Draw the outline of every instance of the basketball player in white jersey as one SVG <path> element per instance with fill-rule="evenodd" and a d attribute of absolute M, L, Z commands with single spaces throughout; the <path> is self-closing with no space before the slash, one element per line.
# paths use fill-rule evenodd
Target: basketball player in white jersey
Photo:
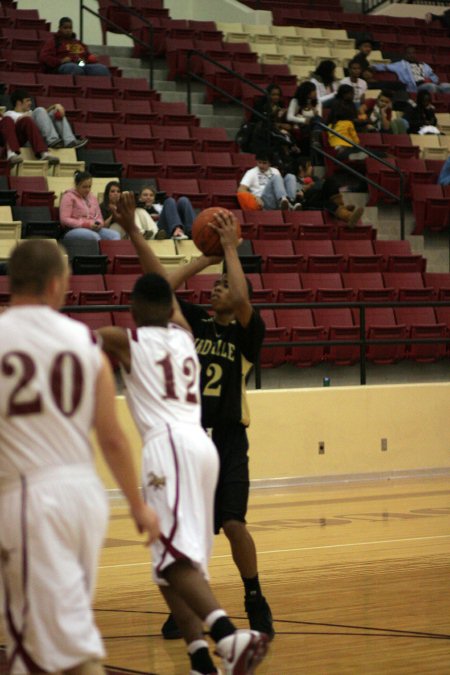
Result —
<path fill-rule="evenodd" d="M 215 447 L 201 426 L 199 380 L 200 368 L 190 330 L 167 281 L 158 274 L 148 274 L 137 280 L 132 295 L 132 312 L 138 329 L 128 331 L 117 327 L 104 328 L 99 331 L 104 349 L 119 360 L 122 367 L 129 406 L 143 440 L 143 484 L 147 502 L 155 508 L 160 520 L 161 536 L 152 546 L 153 575 L 183 634 L 191 661 L 191 675 L 211 675 L 218 672 L 211 659 L 203 633 L 204 622 L 208 627 L 227 675 L 243 675 L 252 673 L 267 651 L 267 636 L 252 630 L 237 630 L 214 597 L 208 583 L 207 565 L 212 545 L 214 495 L 218 472 L 218 459 Z M 124 192 L 115 219 L 126 226 L 134 216 L 134 195 Z"/>
<path fill-rule="evenodd" d="M 0 318 L 0 568 L 6 603 L 5 620 L 8 643 L 8 672 L 19 673 L 33 672 L 66 673 L 73 675 L 98 675 L 104 671 L 100 663 L 104 651 L 91 607 L 99 551 L 107 523 L 107 505 L 104 490 L 95 472 L 89 433 L 94 425 L 105 458 L 129 503 L 131 514 L 139 531 L 148 533 L 149 543 L 159 535 L 157 516 L 141 499 L 128 442 L 116 418 L 114 384 L 109 365 L 90 332 L 84 325 L 56 312 L 64 302 L 69 270 L 60 249 L 49 241 L 28 240 L 15 248 L 8 265 L 12 298 L 11 306 Z"/>

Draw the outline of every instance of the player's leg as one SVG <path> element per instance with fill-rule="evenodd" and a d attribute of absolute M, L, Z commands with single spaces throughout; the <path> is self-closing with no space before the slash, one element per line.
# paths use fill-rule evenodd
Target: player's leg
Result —
<path fill-rule="evenodd" d="M 90 584 L 94 582 L 100 550 L 107 519 L 107 506 L 104 491 L 97 478 L 88 467 L 73 465 L 49 469 L 44 476 L 18 490 L 7 493 L 5 499 L 0 493 L 1 530 L 0 547 L 9 554 L 2 556 L 2 574 L 7 602 L 8 653 L 15 656 L 12 672 L 33 663 L 33 672 L 59 672 L 75 664 L 103 658 L 104 652 L 91 608 Z M 80 560 L 80 550 L 84 550 L 83 541 L 87 522 L 91 523 L 88 537 L 91 541 L 90 567 Z M 26 502 L 26 521 L 20 521 L 20 514 Z M 29 608 L 24 622 L 25 607 Z M 51 616 L 55 619 L 50 623 L 47 616 Z"/>
<path fill-rule="evenodd" d="M 215 498 L 215 530 L 217 534 L 222 527 L 230 543 L 233 559 L 241 575 L 245 590 L 245 607 L 251 628 L 266 633 L 272 640 L 274 633 L 272 615 L 269 605 L 263 595 L 259 580 L 256 547 L 253 539 L 246 525 L 246 516 L 249 492 L 248 443 L 245 427 L 239 424 L 213 429 L 213 439 L 219 452 L 220 464 L 219 478 Z"/>
<path fill-rule="evenodd" d="M 161 576 L 168 582 L 170 588 L 162 587 L 162 591 L 186 640 L 193 670 L 190 672 L 200 675 L 208 675 L 218 672 L 206 651 L 206 643 L 202 638 L 202 624 L 206 624 L 210 630 L 210 635 L 216 644 L 217 652 L 222 657 L 225 670 L 229 675 L 250 672 L 261 662 L 267 651 L 267 637 L 256 631 L 248 630 L 238 631 L 214 596 L 202 572 L 188 560 L 178 560 L 161 572 Z M 196 622 L 194 617 L 199 617 Z"/>
<path fill-rule="evenodd" d="M 208 643 L 204 638 L 203 633 L 203 623 L 199 618 L 189 607 L 186 603 L 172 588 L 164 586 L 160 586 L 161 593 L 165 599 L 177 628 L 179 625 L 181 635 L 186 642 L 191 665 L 192 673 L 196 673 L 199 675 L 209 675 L 218 672 L 210 655 Z"/>

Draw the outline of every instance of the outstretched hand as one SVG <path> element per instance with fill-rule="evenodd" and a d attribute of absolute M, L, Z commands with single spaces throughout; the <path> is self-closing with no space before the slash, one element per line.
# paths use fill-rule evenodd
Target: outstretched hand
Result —
<path fill-rule="evenodd" d="M 136 231 L 139 231 L 135 224 L 135 214 L 136 206 L 135 197 L 133 192 L 123 191 L 117 204 L 110 204 L 110 209 L 114 216 L 114 220 L 129 234 Z"/>
<path fill-rule="evenodd" d="M 237 219 L 231 212 L 221 211 L 214 215 L 213 220 L 207 224 L 219 234 L 222 247 L 231 246 L 235 248 L 239 245 L 240 241 L 237 228 Z"/>

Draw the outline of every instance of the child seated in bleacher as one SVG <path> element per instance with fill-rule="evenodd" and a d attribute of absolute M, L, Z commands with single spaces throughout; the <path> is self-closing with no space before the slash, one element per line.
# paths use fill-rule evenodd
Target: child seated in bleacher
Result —
<path fill-rule="evenodd" d="M 358 114 L 358 124 L 364 124 L 364 131 L 370 132 L 370 131 L 386 133 L 406 133 L 408 124 L 401 118 L 397 119 L 393 117 L 393 101 L 394 95 L 392 91 L 386 89 L 381 91 L 376 99 L 372 98 L 367 98 L 359 109 Z"/>
<path fill-rule="evenodd" d="M 349 85 L 344 84 L 339 87 L 335 100 L 333 103 L 328 121 L 329 127 L 338 133 L 344 138 L 339 137 L 332 133 L 328 132 L 328 141 L 331 147 L 335 150 L 337 158 L 341 160 L 348 160 L 352 161 L 365 160 L 366 154 L 357 151 L 349 141 L 360 144 L 360 140 L 355 128 L 356 110 L 353 102 L 354 92 L 353 88 Z"/>

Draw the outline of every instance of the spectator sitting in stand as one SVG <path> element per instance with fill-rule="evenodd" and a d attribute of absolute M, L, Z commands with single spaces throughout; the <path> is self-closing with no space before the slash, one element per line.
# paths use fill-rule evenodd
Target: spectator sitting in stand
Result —
<path fill-rule="evenodd" d="M 370 63 L 368 59 L 374 47 L 374 43 L 371 39 L 367 37 L 363 37 L 356 42 L 356 48 L 359 50 L 352 59 L 352 62 L 358 62 L 361 67 L 361 73 L 370 68 Z"/>
<path fill-rule="evenodd" d="M 353 95 L 353 89 L 348 85 L 342 85 L 339 89 L 338 96 L 333 105 L 328 121 L 329 127 L 346 138 L 341 138 L 331 133 L 328 133 L 328 140 L 331 147 L 335 149 L 336 155 L 340 160 L 348 160 L 353 161 L 364 160 L 366 157 L 365 153 L 359 152 L 346 139 L 360 145 L 360 141 L 354 123 L 356 115 L 354 106 L 352 102 L 344 97 L 350 97 L 350 91 Z M 344 90 L 344 87 L 351 91 Z"/>
<path fill-rule="evenodd" d="M 405 51 L 405 58 L 396 62 L 388 64 L 376 64 L 372 66 L 375 71 L 387 71 L 395 73 L 400 81 L 405 85 L 408 93 L 415 93 L 421 90 L 426 90 L 433 93 L 439 92 L 450 93 L 450 83 L 441 82 L 430 66 L 423 62 L 418 62 L 417 59 L 414 46 L 408 46 Z"/>
<path fill-rule="evenodd" d="M 75 187 L 66 191 L 61 198 L 60 207 L 60 225 L 67 230 L 63 239 L 99 239 L 118 240 L 122 237 L 119 232 L 112 230 L 105 226 L 97 198 L 91 193 L 92 183 L 92 175 L 86 171 L 76 171 L 74 177 Z"/>
<path fill-rule="evenodd" d="M 12 165 L 21 163 L 23 159 L 20 155 L 20 144 L 17 135 L 14 121 L 9 117 L 4 117 L 2 112 L 0 115 L 0 138 L 6 150 L 6 157 L 8 162 Z"/>
<path fill-rule="evenodd" d="M 338 82 L 335 75 L 336 65 L 334 61 L 326 59 L 328 60 L 321 61 L 318 66 L 309 79 L 316 86 L 317 94 L 317 98 L 323 107 L 330 107 L 338 88 Z"/>
<path fill-rule="evenodd" d="M 73 27 L 72 20 L 68 17 L 60 18 L 58 31 L 49 38 L 42 47 L 39 58 L 40 62 L 45 66 L 46 72 L 52 72 L 62 74 L 108 76 L 110 75 L 109 69 L 104 65 L 97 62 L 97 57 L 89 52 L 89 48 L 78 39 L 73 31 Z"/>
<path fill-rule="evenodd" d="M 102 203 L 101 201 L 100 207 L 104 221 L 104 226 L 109 228 L 114 231 L 118 232 L 122 238 L 128 238 L 127 234 L 120 224 L 116 220 L 116 211 L 122 193 L 120 183 L 114 180 L 106 184 Z M 144 235 L 145 239 L 153 239 L 159 231 L 157 225 L 145 209 L 141 208 L 135 210 L 135 223 L 141 233 Z"/>
<path fill-rule="evenodd" d="M 290 101 L 287 113 L 287 121 L 294 125 L 294 133 L 298 133 L 298 144 L 300 147 L 303 155 L 309 155 L 311 151 L 311 143 L 313 135 L 317 135 L 320 140 L 321 130 L 315 123 L 322 120 L 322 105 L 317 97 L 317 89 L 315 84 L 311 81 L 305 81 L 299 85 L 295 92 L 294 96 Z"/>
<path fill-rule="evenodd" d="M 10 115 L 16 122 L 20 116 L 30 115 L 37 126 L 49 148 L 80 148 L 85 146 L 88 142 L 88 138 L 77 138 L 74 134 L 71 126 L 66 116 L 63 106 L 57 103 L 52 105 L 47 109 L 40 107 L 32 109 L 32 100 L 28 92 L 24 89 L 16 89 L 12 93 L 10 97 L 14 115 Z"/>
<path fill-rule="evenodd" d="M 341 194 L 339 181 L 334 177 L 319 179 L 313 175 L 313 168 L 308 158 L 300 158 L 297 162 L 297 167 L 292 170 L 296 177 L 296 201 L 300 203 L 303 209 L 308 210 L 321 210 L 326 209 L 336 218 L 346 223 L 351 227 L 355 226 L 363 215 L 364 209 L 358 208 L 354 205 L 346 205 Z"/>
<path fill-rule="evenodd" d="M 48 146 L 38 126 L 34 120 L 31 111 L 25 112 L 19 112 L 15 110 L 7 110 L 3 116 L 3 125 L 10 137 L 6 139 L 7 145 L 7 158 L 12 163 L 18 163 L 23 161 L 20 155 L 20 147 L 29 144 L 33 150 L 37 158 L 46 161 L 50 164 L 55 164 L 59 163 L 59 159 L 48 152 Z M 5 126 L 7 119 L 10 119 L 14 126 L 14 131 L 18 145 L 18 148 L 15 144 L 15 141 L 11 135 L 11 125 Z M 12 105 L 15 105 L 16 90 L 11 96 Z M 21 97 L 21 90 L 17 90 Z"/>
<path fill-rule="evenodd" d="M 168 237 L 175 239 L 187 239 L 191 236 L 192 226 L 196 214 L 189 199 L 184 196 L 180 197 L 176 200 L 171 197 L 167 197 L 163 204 L 155 203 L 156 193 L 153 185 L 143 186 L 139 195 L 138 206 L 146 211 L 153 219 L 157 219 L 157 223 L 159 231 L 155 236 L 156 240 Z"/>
<path fill-rule="evenodd" d="M 349 85 L 353 88 L 354 94 L 354 103 L 357 108 L 364 102 L 365 94 L 367 87 L 367 83 L 361 76 L 362 70 L 361 65 L 357 60 L 353 60 L 348 63 L 349 76 L 344 78 L 340 81 L 340 85 Z"/>
<path fill-rule="evenodd" d="M 409 100 L 402 119 L 407 126 L 407 131 L 412 134 L 429 133 L 440 133 L 434 107 L 431 102 L 431 94 L 425 90 L 418 91 L 416 102 Z"/>
<path fill-rule="evenodd" d="M 359 109 L 358 114 L 358 120 L 360 124 L 365 123 L 365 131 L 373 131 L 385 133 L 393 133 L 397 134 L 407 132 L 408 124 L 403 118 L 393 119 L 392 112 L 393 114 L 392 106 L 394 94 L 391 90 L 382 90 L 376 99 L 367 98 Z"/>
<path fill-rule="evenodd" d="M 288 174 L 283 178 L 279 170 L 271 165 L 268 155 L 260 152 L 256 157 L 256 166 L 246 171 L 239 184 L 237 196 L 242 209 L 247 210 L 256 210 L 260 209 L 273 210 L 289 210 L 296 197 L 296 183 L 295 176 Z M 301 204 L 294 204 L 293 209 L 301 208 Z"/>

